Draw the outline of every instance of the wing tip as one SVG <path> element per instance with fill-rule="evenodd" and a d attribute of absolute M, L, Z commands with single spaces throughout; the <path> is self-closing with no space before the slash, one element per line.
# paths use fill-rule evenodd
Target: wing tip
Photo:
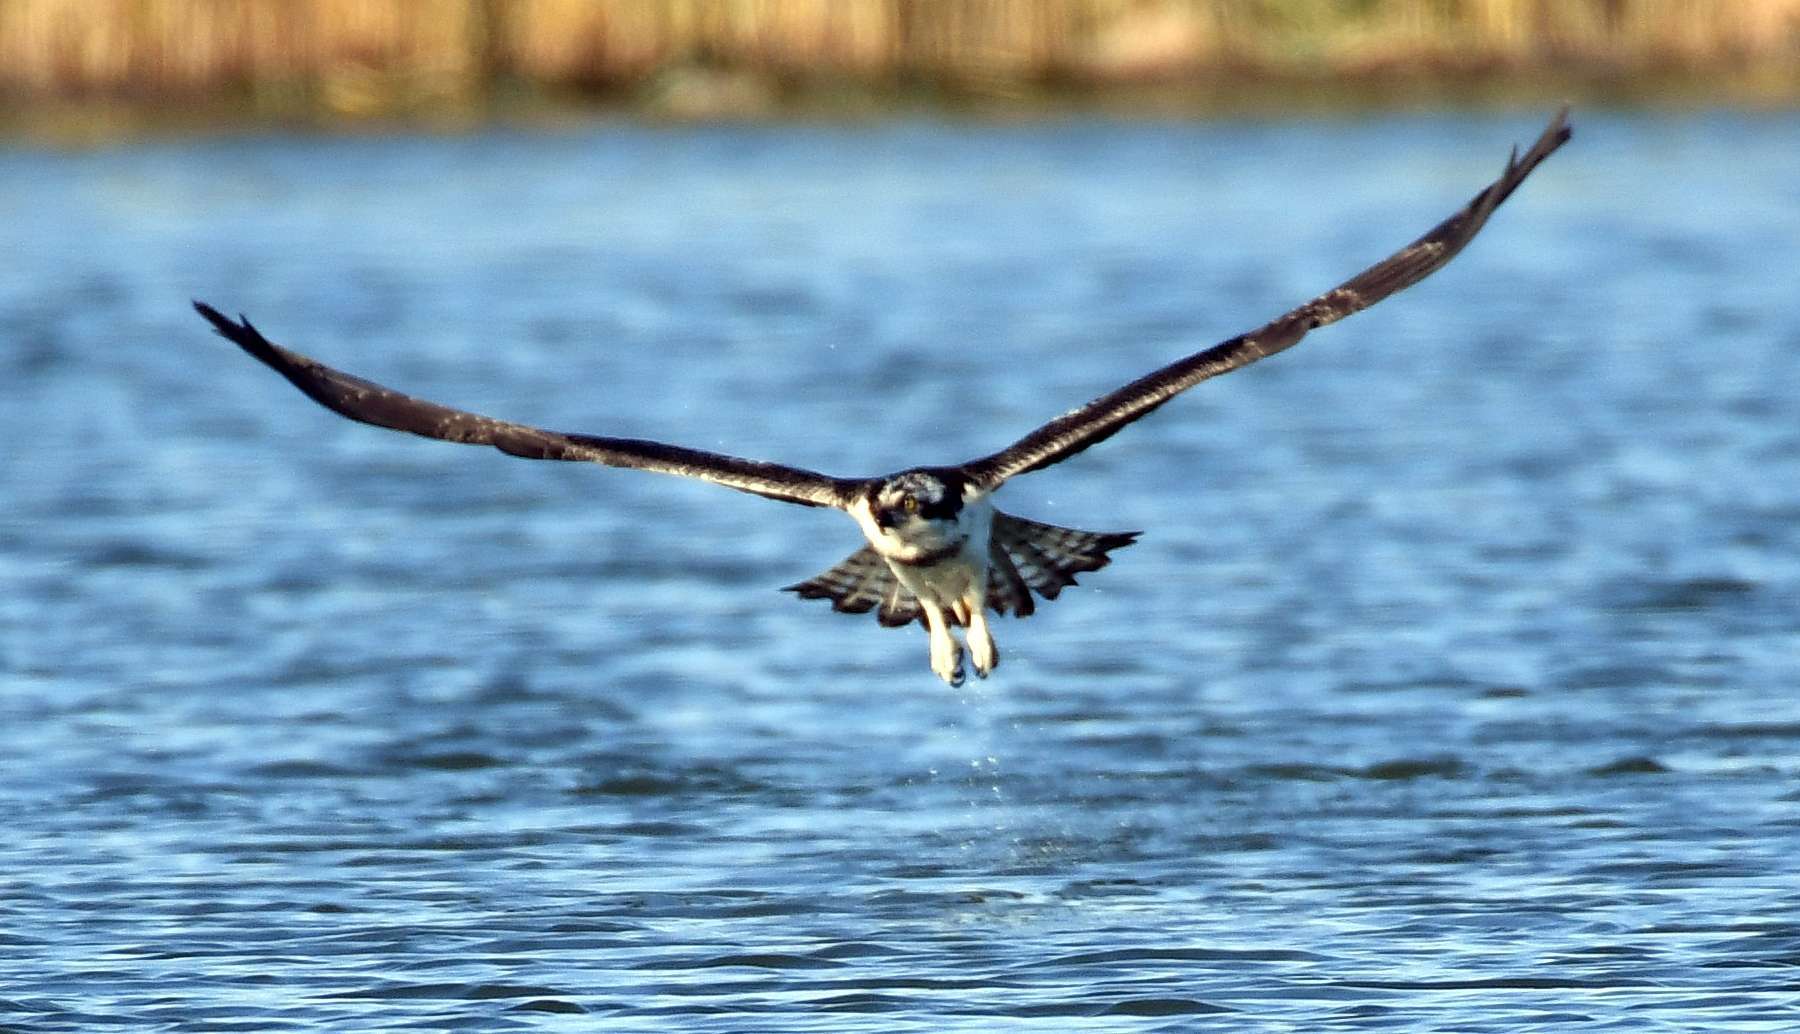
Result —
<path fill-rule="evenodd" d="M 239 329 L 237 323 L 209 304 L 199 299 L 191 299 L 192 306 L 196 312 L 210 323 L 216 333 L 229 338 L 231 334 Z"/>
<path fill-rule="evenodd" d="M 1521 159 L 1516 143 L 1508 162 L 1508 174 L 1519 173 L 1522 168 L 1527 173 L 1539 163 L 1558 149 L 1572 137 L 1573 131 L 1568 121 L 1573 107 L 1565 101 L 1556 111 L 1547 125 Z"/>
<path fill-rule="evenodd" d="M 267 362 L 274 354 L 273 346 L 241 312 L 235 321 L 207 303 L 193 298 L 191 303 L 195 311 L 210 323 L 215 333 Z"/>
<path fill-rule="evenodd" d="M 1573 108 L 1568 102 L 1564 102 L 1558 109 L 1545 131 L 1544 136 L 1553 141 L 1545 152 L 1553 151 L 1571 138 L 1573 134 L 1573 128 L 1568 122 Z"/>
<path fill-rule="evenodd" d="M 1570 131 L 1568 120 L 1572 110 L 1572 102 L 1565 100 L 1560 104 L 1551 121 L 1550 128 L 1566 139 Z"/>

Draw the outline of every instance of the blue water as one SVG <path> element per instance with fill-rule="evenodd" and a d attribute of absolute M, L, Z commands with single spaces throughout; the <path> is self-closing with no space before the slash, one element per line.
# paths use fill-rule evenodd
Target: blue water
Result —
<path fill-rule="evenodd" d="M 1800 1028 L 1800 116 L 1575 114 L 1576 135 L 1442 274 L 1280 357 L 1202 387 L 1096 450 L 1007 486 L 1001 505 L 1040 520 L 1145 535 L 1034 618 L 996 625 L 1004 662 L 993 680 L 951 691 L 929 674 L 924 637 L 779 594 L 859 545 L 845 518 L 634 471 L 526 462 L 342 422 L 205 331 L 189 298 L 244 312 L 280 342 L 421 395 L 555 428 L 655 437 L 854 476 L 985 454 L 1054 414 L 1308 297 L 1438 221 L 1482 185 L 1548 112 L 1219 123 L 878 124 L 665 128 L 618 125 L 450 136 L 230 134 L 65 152 L 13 144 L 0 154 L 0 1020 L 3 1030 L 1720 1031 Z"/>

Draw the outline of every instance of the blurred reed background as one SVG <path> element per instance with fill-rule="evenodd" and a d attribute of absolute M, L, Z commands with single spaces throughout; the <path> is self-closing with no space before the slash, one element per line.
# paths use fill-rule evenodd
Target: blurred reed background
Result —
<path fill-rule="evenodd" d="M 354 116 L 478 104 L 504 93 L 617 99 L 678 112 L 750 112 L 819 96 L 1092 96 L 1111 90 L 1274 82 L 1329 84 L 1407 80 L 1521 83 L 1552 77 L 1599 85 L 1677 77 L 1788 98 L 1800 93 L 1800 0 L 0 0 L 0 97 L 15 110 L 35 100 L 228 99 L 265 111 L 316 111 Z"/>

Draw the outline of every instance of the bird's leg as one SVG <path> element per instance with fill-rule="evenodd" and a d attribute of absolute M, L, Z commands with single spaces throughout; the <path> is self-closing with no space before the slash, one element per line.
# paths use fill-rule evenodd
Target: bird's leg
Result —
<path fill-rule="evenodd" d="M 999 654 L 991 633 L 985 609 L 982 602 L 986 590 L 978 587 L 961 604 L 967 612 L 967 629 L 966 638 L 975 672 L 979 678 L 986 678 L 999 664 Z"/>
<path fill-rule="evenodd" d="M 962 685 L 965 677 L 962 659 L 962 648 L 950 632 L 943 609 L 929 601 L 921 600 L 927 622 L 930 642 L 931 667 L 936 674 L 953 687 Z"/>

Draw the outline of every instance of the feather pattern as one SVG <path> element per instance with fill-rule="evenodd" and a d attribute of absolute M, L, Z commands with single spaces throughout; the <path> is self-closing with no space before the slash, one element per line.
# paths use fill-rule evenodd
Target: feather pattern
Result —
<path fill-rule="evenodd" d="M 991 568 L 1010 569 L 1029 587 L 1048 600 L 1055 600 L 1065 586 L 1075 585 L 1078 574 L 1100 569 L 1110 562 L 1109 551 L 1131 545 L 1140 533 L 1099 533 L 1051 525 L 996 511 L 994 519 L 990 561 Z M 1008 603 L 1016 605 L 1013 612 L 1022 617 L 1033 612 L 1030 597 L 1026 593 L 1021 610 L 1010 589 Z M 1000 613 L 1008 612 L 996 602 L 997 583 L 990 579 L 988 604 Z"/>
<path fill-rule="evenodd" d="M 1054 600 L 1065 587 L 1076 584 L 1076 575 L 1102 568 L 1110 562 L 1109 551 L 1134 543 L 1138 533 L 1098 533 L 1056 526 L 995 512 L 990 542 L 986 606 L 998 613 L 1026 617 L 1036 612 L 1033 591 L 1047 600 Z M 883 625 L 894 627 L 925 619 L 918 600 L 899 582 L 889 565 L 872 547 L 865 546 L 822 574 L 785 588 L 807 599 L 829 599 L 837 612 L 862 613 L 877 609 L 877 618 Z"/>
<path fill-rule="evenodd" d="M 987 605 L 996 612 L 1002 614 L 1010 613 L 1019 618 L 1027 617 L 1035 612 L 1035 603 L 1029 586 L 1006 550 L 996 543 L 990 546 L 987 598 Z"/>
<path fill-rule="evenodd" d="M 834 610 L 846 613 L 864 613 L 879 606 L 876 617 L 884 626 L 899 627 L 924 617 L 916 598 L 902 586 L 889 565 L 872 547 L 864 546 L 827 571 L 807 581 L 784 587 L 805 599 L 831 599 Z"/>
<path fill-rule="evenodd" d="M 1198 383 L 1294 346 L 1310 331 L 1350 316 L 1420 281 L 1447 263 L 1473 239 L 1494 211 L 1536 167 L 1570 137 L 1566 108 L 1559 112 L 1523 157 L 1514 151 L 1501 175 L 1460 210 L 1407 246 L 1336 287 L 1256 329 L 1179 360 L 1041 426 L 1002 451 L 968 463 L 963 468 L 970 481 L 989 491 L 1009 478 L 1057 463 L 1106 439 Z"/>
<path fill-rule="evenodd" d="M 686 476 L 790 503 L 842 508 L 864 482 L 829 477 L 811 471 L 643 440 L 564 433 L 498 420 L 419 399 L 338 370 L 269 342 L 246 318 L 235 322 L 206 304 L 196 301 L 193 306 L 220 334 L 280 374 L 321 405 L 352 420 L 451 442 L 488 445 L 514 456 L 533 459 L 581 461 Z"/>

